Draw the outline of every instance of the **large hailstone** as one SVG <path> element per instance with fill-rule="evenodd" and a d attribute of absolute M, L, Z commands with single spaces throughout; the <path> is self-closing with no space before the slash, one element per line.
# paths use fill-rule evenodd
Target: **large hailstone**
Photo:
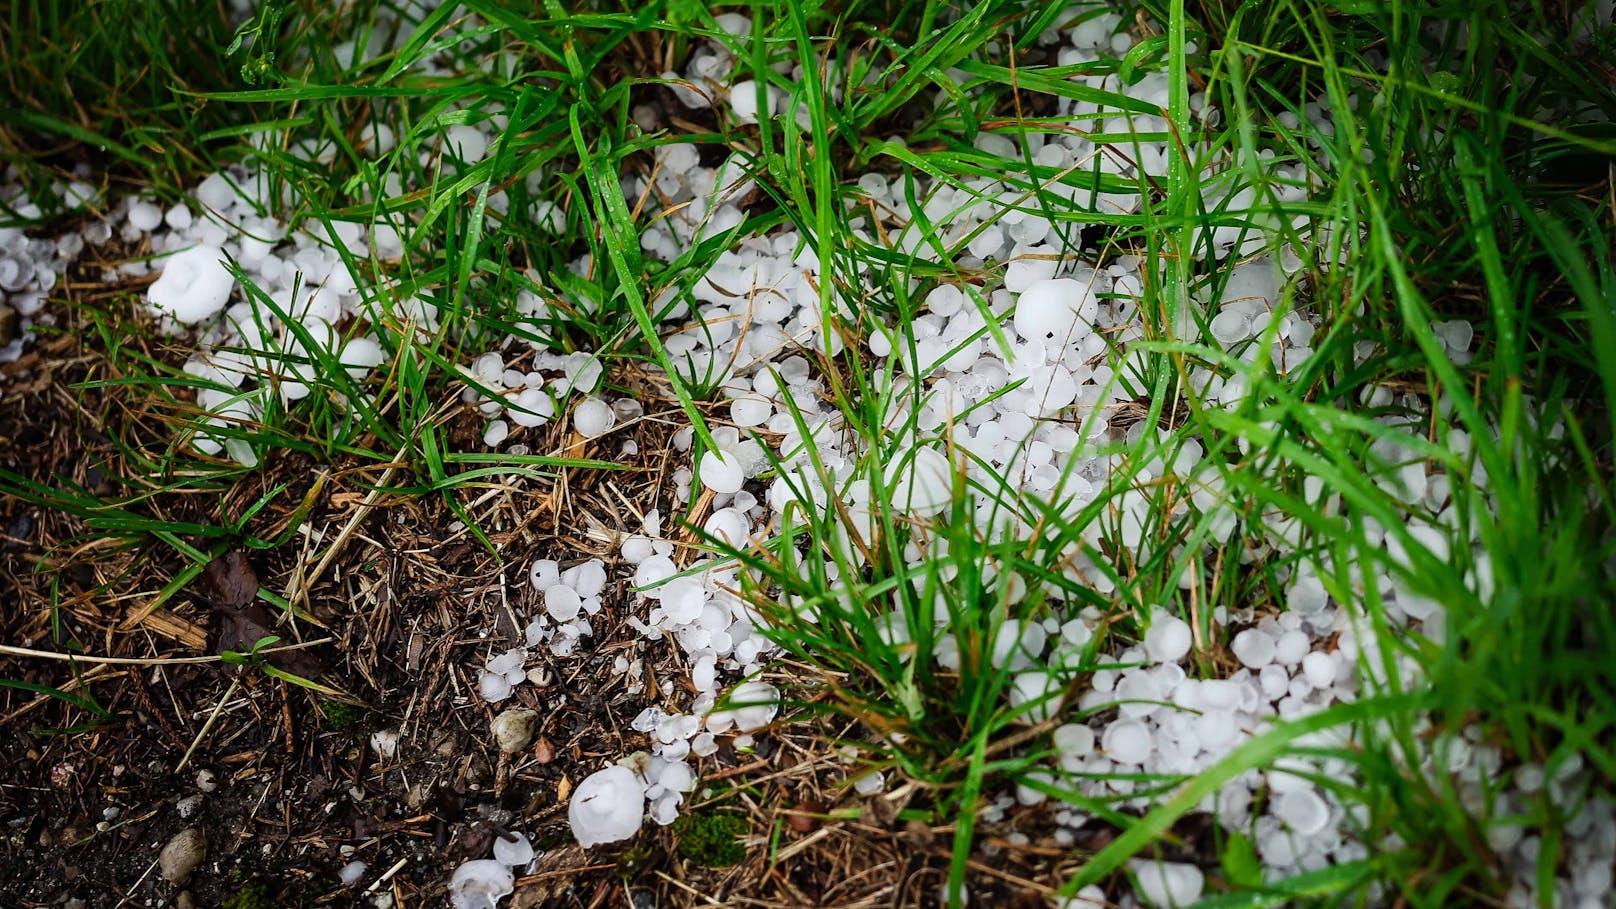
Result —
<path fill-rule="evenodd" d="M 225 255 L 217 246 L 199 245 L 174 254 L 167 259 L 160 275 L 147 291 L 148 303 L 155 310 L 185 324 L 194 324 L 213 317 L 224 309 L 236 281 L 225 264 Z"/>
<path fill-rule="evenodd" d="M 572 795 L 568 815 L 573 834 L 581 846 L 585 848 L 629 839 L 637 833 L 643 820 L 645 807 L 645 786 L 632 770 L 622 766 L 613 766 L 595 773 L 583 780 Z"/>
<path fill-rule="evenodd" d="M 934 514 L 951 504 L 953 489 L 953 468 L 946 455 L 932 447 L 918 447 L 905 451 L 896 452 L 887 469 L 885 478 L 893 505 L 920 514 Z"/>
<path fill-rule="evenodd" d="M 452 877 L 449 886 L 449 898 L 454 909 L 495 909 L 499 900 L 514 890 L 514 876 L 511 868 L 498 861 L 485 859 L 466 862 L 459 866 Z"/>
<path fill-rule="evenodd" d="M 1032 283 L 1018 297 L 1015 308 L 1014 323 L 1017 333 L 1026 340 L 1065 343 L 1075 339 L 1078 323 L 1091 324 L 1098 315 L 1098 297 L 1087 283 L 1070 278 L 1053 278 Z"/>

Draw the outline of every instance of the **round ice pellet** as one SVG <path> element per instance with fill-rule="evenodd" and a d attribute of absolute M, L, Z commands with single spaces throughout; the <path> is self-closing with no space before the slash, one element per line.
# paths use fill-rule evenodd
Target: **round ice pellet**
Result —
<path fill-rule="evenodd" d="M 526 836 L 514 831 L 509 831 L 495 838 L 493 849 L 494 860 L 508 866 L 525 866 L 535 858 L 535 852 Z"/>
<path fill-rule="evenodd" d="M 1130 863 L 1139 884 L 1140 895 L 1148 905 L 1160 907 L 1179 907 L 1192 905 L 1198 901 L 1204 889 L 1204 874 L 1198 866 L 1186 863 L 1159 862 L 1139 859 Z"/>
<path fill-rule="evenodd" d="M 509 436 L 509 425 L 503 420 L 494 420 L 486 428 L 483 439 L 485 445 L 491 448 L 496 447 L 503 443 Z"/>
<path fill-rule="evenodd" d="M 1299 630 L 1290 630 L 1281 634 L 1276 643 L 1275 652 L 1275 661 L 1284 666 L 1294 666 L 1303 659 L 1310 649 L 1310 641 L 1307 634 Z"/>
<path fill-rule="evenodd" d="M 1123 719 L 1111 723 L 1106 729 L 1101 738 L 1101 749 L 1111 758 L 1119 763 L 1140 764 L 1148 757 L 1154 748 L 1153 736 L 1143 723 L 1132 719 Z"/>
<path fill-rule="evenodd" d="M 701 615 L 706 602 L 706 593 L 700 580 L 692 577 L 673 578 L 661 588 L 661 603 L 663 611 L 671 622 L 678 624 L 685 624 L 696 620 Z"/>
<path fill-rule="evenodd" d="M 1144 637 L 1144 643 L 1147 655 L 1154 661 L 1167 663 L 1177 661 L 1187 655 L 1192 644 L 1192 633 L 1189 625 L 1178 617 L 1163 613 L 1157 613 Z"/>
<path fill-rule="evenodd" d="M 1258 669 L 1270 663 L 1274 658 L 1276 646 L 1273 638 L 1265 632 L 1256 628 L 1249 628 L 1236 635 L 1231 645 L 1232 652 L 1242 664 L 1252 669 Z"/>
<path fill-rule="evenodd" d="M 1274 814 L 1294 832 L 1302 836 L 1312 836 L 1322 831 L 1328 822 L 1330 813 L 1328 804 L 1312 788 L 1282 793 L 1274 800 Z"/>
<path fill-rule="evenodd" d="M 558 584 L 548 588 L 544 595 L 545 608 L 551 618 L 558 622 L 569 622 L 576 618 L 581 609 L 582 599 L 574 589 L 568 586 Z"/>
<path fill-rule="evenodd" d="M 1305 655 L 1302 659 L 1302 668 L 1306 678 L 1316 690 L 1326 688 L 1334 683 L 1336 675 L 1336 668 L 1334 660 L 1326 652 L 1314 651 Z"/>
<path fill-rule="evenodd" d="M 479 675 L 479 692 L 483 699 L 490 702 L 498 702 L 510 696 L 512 689 L 511 683 L 506 680 L 503 675 L 497 673 L 482 671 Z"/>
<path fill-rule="evenodd" d="M 744 473 L 740 459 L 730 453 L 719 451 L 709 451 L 703 455 L 699 463 L 698 472 L 702 485 L 718 494 L 731 494 L 739 491 L 744 483 Z"/>
<path fill-rule="evenodd" d="M 1021 293 L 1016 301 L 1014 324 L 1018 334 L 1026 340 L 1067 342 L 1074 339 L 1078 322 L 1092 322 L 1098 311 L 1097 299 L 1088 287 L 1076 280 L 1069 278 L 1055 278 L 1036 282 Z"/>
<path fill-rule="evenodd" d="M 588 438 L 594 438 L 609 432 L 615 424 L 616 416 L 610 405 L 598 397 L 590 396 L 581 401 L 574 411 L 573 418 L 574 429 L 580 434 Z"/>
<path fill-rule="evenodd" d="M 733 400 L 730 406 L 731 417 L 736 426 L 750 428 L 764 425 L 773 414 L 773 404 L 766 398 L 757 394 L 744 394 Z"/>
<path fill-rule="evenodd" d="M 1054 730 L 1052 736 L 1054 747 L 1061 755 L 1074 757 L 1086 755 L 1093 750 L 1096 737 L 1094 732 L 1090 727 L 1080 724 L 1064 724 Z"/>

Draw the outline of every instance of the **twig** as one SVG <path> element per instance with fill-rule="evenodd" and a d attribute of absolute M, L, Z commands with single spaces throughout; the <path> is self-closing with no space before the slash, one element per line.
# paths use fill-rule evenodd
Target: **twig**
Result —
<path fill-rule="evenodd" d="M 359 524 L 374 506 L 406 452 L 406 448 L 401 448 L 394 457 L 392 463 L 384 471 L 376 484 L 357 508 L 311 572 L 307 574 L 300 572 L 295 576 L 285 595 L 294 612 L 300 603 L 306 608 L 308 592 L 320 578 L 338 554 Z"/>
<path fill-rule="evenodd" d="M 204 724 L 176 767 L 175 773 L 182 771 L 188 763 L 197 748 L 215 723 L 224 706 L 228 702 L 239 686 L 239 677 L 232 678 L 230 686 L 217 703 Z"/>
<path fill-rule="evenodd" d="M 408 858 L 400 858 L 398 861 L 367 887 L 364 893 L 367 895 L 373 893 L 382 885 L 392 878 L 394 875 L 408 864 Z"/>
<path fill-rule="evenodd" d="M 150 666 L 215 663 L 223 660 L 221 655 L 163 658 L 127 658 L 105 657 L 48 651 L 0 644 L 0 655 L 52 659 L 79 663 L 136 666 Z M 307 648 L 333 642 L 336 638 L 326 637 L 321 639 L 266 648 L 256 652 L 264 655 Z"/>

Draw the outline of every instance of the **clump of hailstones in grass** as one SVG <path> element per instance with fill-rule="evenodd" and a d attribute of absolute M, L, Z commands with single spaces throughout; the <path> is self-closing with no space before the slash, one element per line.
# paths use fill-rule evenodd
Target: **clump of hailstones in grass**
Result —
<path fill-rule="evenodd" d="M 585 848 L 622 841 L 634 836 L 642 825 L 645 809 L 645 783 L 628 767 L 617 765 L 597 772 L 584 779 L 574 791 L 569 805 L 568 818 L 575 839 Z"/>

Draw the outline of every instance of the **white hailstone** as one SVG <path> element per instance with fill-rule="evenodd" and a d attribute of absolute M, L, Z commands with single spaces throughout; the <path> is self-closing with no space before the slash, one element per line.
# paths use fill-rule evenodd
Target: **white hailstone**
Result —
<path fill-rule="evenodd" d="M 524 867 L 534 860 L 535 852 L 527 837 L 518 832 L 510 831 L 495 838 L 493 849 L 494 860 L 508 866 Z"/>
<path fill-rule="evenodd" d="M 396 756 L 400 736 L 397 730 L 385 729 L 373 733 L 370 738 L 370 746 L 380 758 L 391 759 Z"/>
<path fill-rule="evenodd" d="M 1102 888 L 1097 885 L 1089 885 L 1079 890 L 1072 898 L 1057 898 L 1057 909 L 1104 909 L 1111 905 Z"/>
<path fill-rule="evenodd" d="M 523 427 L 530 428 L 542 425 L 554 416 L 555 410 L 554 402 L 542 388 L 526 388 L 516 396 L 507 409 L 507 414 L 511 422 Z"/>
<path fill-rule="evenodd" d="M 1468 350 L 1473 339 L 1474 329 L 1470 322 L 1463 320 L 1453 320 L 1436 323 L 1434 327 L 1436 331 L 1450 351 L 1459 352 Z"/>
<path fill-rule="evenodd" d="M 704 487 L 718 494 L 732 494 L 738 492 L 744 483 L 744 471 L 740 459 L 732 453 L 721 451 L 708 451 L 702 455 L 698 463 L 697 473 Z"/>
<path fill-rule="evenodd" d="M 482 160 L 486 154 L 488 146 L 488 137 L 475 127 L 463 124 L 458 124 L 449 128 L 444 135 L 445 146 L 464 162 L 473 163 Z"/>
<path fill-rule="evenodd" d="M 853 787 L 860 795 L 871 796 L 883 791 L 885 783 L 884 773 L 880 771 L 873 771 L 858 777 L 854 782 Z"/>
<path fill-rule="evenodd" d="M 488 660 L 486 666 L 487 671 L 499 674 L 505 674 L 521 669 L 527 658 L 526 652 L 521 648 L 512 648 Z"/>
<path fill-rule="evenodd" d="M 695 774 L 688 764 L 681 760 L 666 763 L 657 779 L 658 784 L 670 791 L 681 792 L 688 792 L 694 789 L 696 782 Z"/>
<path fill-rule="evenodd" d="M 1074 339 L 1078 323 L 1091 323 L 1098 314 L 1098 299 L 1089 287 L 1075 279 L 1057 278 L 1036 282 L 1022 292 L 1016 302 L 1014 320 L 1017 333 L 1026 340 L 1067 342 Z"/>
<path fill-rule="evenodd" d="M 235 190 L 228 178 L 221 173 L 214 173 L 203 179 L 194 191 L 194 196 L 203 207 L 217 211 L 221 211 L 232 206 L 236 198 Z"/>
<path fill-rule="evenodd" d="M 1210 710 L 1203 712 L 1195 718 L 1193 729 L 1195 738 L 1201 746 L 1209 750 L 1219 749 L 1230 745 L 1235 739 L 1239 731 L 1232 714 L 1227 712 Z"/>
<path fill-rule="evenodd" d="M 605 563 L 599 559 L 592 559 L 575 567 L 570 571 L 575 572 L 570 585 L 581 598 L 587 599 L 597 597 L 604 591 L 608 578 Z"/>
<path fill-rule="evenodd" d="M 1316 689 L 1326 689 L 1334 683 L 1337 672 L 1335 663 L 1328 653 L 1313 651 L 1304 656 L 1302 660 L 1303 673 L 1308 682 Z"/>
<path fill-rule="evenodd" d="M 1287 599 L 1287 609 L 1304 616 L 1317 614 L 1326 607 L 1328 596 L 1322 583 L 1316 575 L 1310 573 L 1299 575 L 1289 589 Z"/>
<path fill-rule="evenodd" d="M 164 220 L 170 229 L 177 231 L 184 231 L 193 224 L 193 215 L 189 208 L 183 203 L 177 203 L 165 213 Z"/>
<path fill-rule="evenodd" d="M 545 589 L 544 602 L 547 613 L 557 622 L 562 623 L 570 622 L 578 616 L 582 605 L 582 599 L 573 587 L 557 584 Z"/>
<path fill-rule="evenodd" d="M 495 909 L 499 901 L 514 890 L 514 875 L 509 867 L 495 860 L 483 859 L 465 862 L 457 868 L 451 879 L 448 892 L 453 909 Z"/>
<path fill-rule="evenodd" d="M 223 253 L 218 247 L 203 245 L 189 248 L 166 258 L 162 272 L 147 292 L 148 303 L 154 310 L 167 315 L 184 324 L 194 324 L 213 317 L 223 309 L 235 284 L 235 279 L 225 264 Z"/>
<path fill-rule="evenodd" d="M 996 632 L 990 662 L 996 668 L 1007 668 L 1011 671 L 1021 671 L 1032 667 L 1041 655 L 1047 642 L 1047 633 L 1039 623 L 1028 621 L 1012 621 L 1003 623 Z"/>
<path fill-rule="evenodd" d="M 503 419 L 492 421 L 485 430 L 483 438 L 484 445 L 490 448 L 494 448 L 502 444 L 509 437 L 509 426 Z"/>
<path fill-rule="evenodd" d="M 1312 788 L 1281 793 L 1274 799 L 1273 814 L 1299 836 L 1309 837 L 1321 832 L 1327 824 L 1330 816 L 1329 805 Z"/>
<path fill-rule="evenodd" d="M 716 656 L 709 652 L 695 661 L 691 669 L 691 681 L 698 692 L 709 692 L 715 690 L 717 673 Z"/>
<path fill-rule="evenodd" d="M 1143 723 L 1133 719 L 1120 719 L 1108 725 L 1101 737 L 1101 749 L 1108 756 L 1119 763 L 1142 764 L 1150 755 L 1154 748 L 1153 736 L 1150 731 Z"/>
<path fill-rule="evenodd" d="M 597 772 L 584 779 L 573 792 L 568 811 L 569 822 L 575 839 L 585 848 L 629 839 L 637 833 L 645 815 L 645 786 L 639 777 L 626 766 L 613 766 Z"/>
<path fill-rule="evenodd" d="M 368 867 L 367 863 L 362 860 L 355 860 L 348 863 L 341 868 L 338 876 L 341 883 L 345 886 L 354 886 L 362 879 Z"/>
<path fill-rule="evenodd" d="M 1035 411 L 1038 416 L 1047 417 L 1056 415 L 1076 400 L 1080 390 L 1079 383 L 1070 370 L 1058 364 L 1044 366 L 1034 370 L 1025 387 L 1030 396 Z"/>
<path fill-rule="evenodd" d="M 509 697 L 512 692 L 512 683 L 502 674 L 485 671 L 479 671 L 479 694 L 485 701 L 496 703 Z"/>
<path fill-rule="evenodd" d="M 1244 311 L 1238 308 L 1230 308 L 1222 311 L 1210 321 L 1210 330 L 1214 339 L 1225 345 L 1241 341 L 1251 336 L 1251 317 Z"/>
<path fill-rule="evenodd" d="M 128 214 L 128 223 L 136 229 L 144 233 L 149 233 L 154 230 L 162 223 L 163 215 L 162 209 L 149 201 L 139 200 L 131 205 Z"/>
<path fill-rule="evenodd" d="M 340 353 L 340 360 L 346 371 L 353 379 L 361 379 L 372 369 L 386 361 L 386 353 L 375 339 L 368 336 L 361 336 L 347 340 Z"/>
<path fill-rule="evenodd" d="M 1009 705 L 1014 709 L 1027 708 L 1016 718 L 1020 722 L 1035 724 L 1044 722 L 1051 718 L 1059 708 L 1060 696 L 1064 686 L 1052 673 L 1040 669 L 1014 674 L 1008 696 Z"/>
<path fill-rule="evenodd" d="M 1283 696 L 1288 689 L 1290 680 L 1287 670 L 1282 666 L 1276 663 L 1271 663 L 1262 667 L 1258 674 L 1258 683 L 1264 698 L 1270 700 L 1275 700 Z"/>
<path fill-rule="evenodd" d="M 1159 862 L 1137 858 L 1130 863 L 1130 868 L 1138 881 L 1140 897 L 1151 906 L 1162 907 L 1182 907 L 1191 905 L 1199 900 L 1204 888 L 1204 874 L 1195 864 Z"/>
<path fill-rule="evenodd" d="M 1275 661 L 1282 666 L 1294 666 L 1303 660 L 1309 651 L 1311 644 L 1309 637 L 1304 631 L 1293 629 L 1284 632 L 1280 635 L 1275 645 Z"/>
<path fill-rule="evenodd" d="M 1241 686 L 1232 680 L 1222 679 L 1208 679 L 1200 682 L 1196 689 L 1196 699 L 1202 707 L 1212 710 L 1233 710 L 1239 706 L 1241 698 Z"/>
<path fill-rule="evenodd" d="M 707 601 L 707 593 L 701 580 L 695 577 L 675 577 L 660 588 L 660 601 L 662 610 L 670 622 L 677 625 L 687 624 L 695 621 L 701 616 Z"/>
<path fill-rule="evenodd" d="M 1037 283 L 1052 279 L 1059 265 L 1053 249 L 1045 247 L 1014 257 L 1007 266 L 1005 273 L 1005 288 L 1014 293 L 1022 293 Z"/>
<path fill-rule="evenodd" d="M 1272 661 L 1275 655 L 1276 646 L 1273 638 L 1260 628 L 1249 628 L 1236 635 L 1231 644 L 1231 650 L 1239 661 L 1248 668 L 1259 669 Z"/>
<path fill-rule="evenodd" d="M 1119 713 L 1125 717 L 1142 717 L 1155 712 L 1158 708 L 1162 693 L 1155 677 L 1142 670 L 1135 669 L 1124 672 L 1113 690 L 1113 698 L 1120 702 Z"/>
<path fill-rule="evenodd" d="M 948 459 L 941 451 L 931 447 L 917 447 L 895 454 L 885 477 L 893 505 L 922 514 L 933 514 L 944 508 L 952 501 L 953 471 Z"/>
<path fill-rule="evenodd" d="M 730 405 L 731 418 L 737 427 L 751 428 L 764 425 L 774 414 L 773 404 L 765 397 L 755 394 L 744 394 L 735 398 Z"/>
<path fill-rule="evenodd" d="M 1096 737 L 1092 728 L 1082 724 L 1065 724 L 1053 730 L 1052 739 L 1055 748 L 1062 757 L 1080 757 L 1088 755 L 1094 748 Z"/>
<path fill-rule="evenodd" d="M 730 547 L 742 547 L 749 541 L 751 522 L 744 511 L 732 507 L 715 511 L 703 525 L 703 530 L 717 541 Z"/>
<path fill-rule="evenodd" d="M 728 99 L 730 107 L 737 121 L 743 124 L 758 123 L 759 117 L 758 96 L 759 84 L 751 80 L 744 80 L 734 84 L 730 90 Z M 769 87 L 764 85 L 763 92 L 766 106 L 766 114 L 771 115 L 776 112 L 777 99 Z"/>
<path fill-rule="evenodd" d="M 778 712 L 781 696 L 780 690 L 770 683 L 755 680 L 741 683 L 732 690 L 727 700 L 731 706 L 724 712 L 731 718 L 738 732 L 748 733 L 760 730 L 773 721 Z"/>
<path fill-rule="evenodd" d="M 1144 644 L 1147 655 L 1154 661 L 1164 663 L 1173 663 L 1187 655 L 1192 644 L 1192 634 L 1190 626 L 1181 619 L 1162 610 L 1157 610 L 1144 637 Z"/>
<path fill-rule="evenodd" d="M 662 597 L 662 589 L 656 586 L 672 577 L 678 571 L 671 558 L 664 554 L 657 553 L 641 561 L 638 566 L 634 578 L 635 586 L 641 588 L 656 588 L 646 591 L 647 597 L 658 598 Z"/>
<path fill-rule="evenodd" d="M 580 434 L 588 438 L 598 437 L 610 431 L 615 426 L 616 416 L 610 405 L 598 397 L 590 396 L 578 404 L 574 411 L 573 418 L 574 429 Z"/>

